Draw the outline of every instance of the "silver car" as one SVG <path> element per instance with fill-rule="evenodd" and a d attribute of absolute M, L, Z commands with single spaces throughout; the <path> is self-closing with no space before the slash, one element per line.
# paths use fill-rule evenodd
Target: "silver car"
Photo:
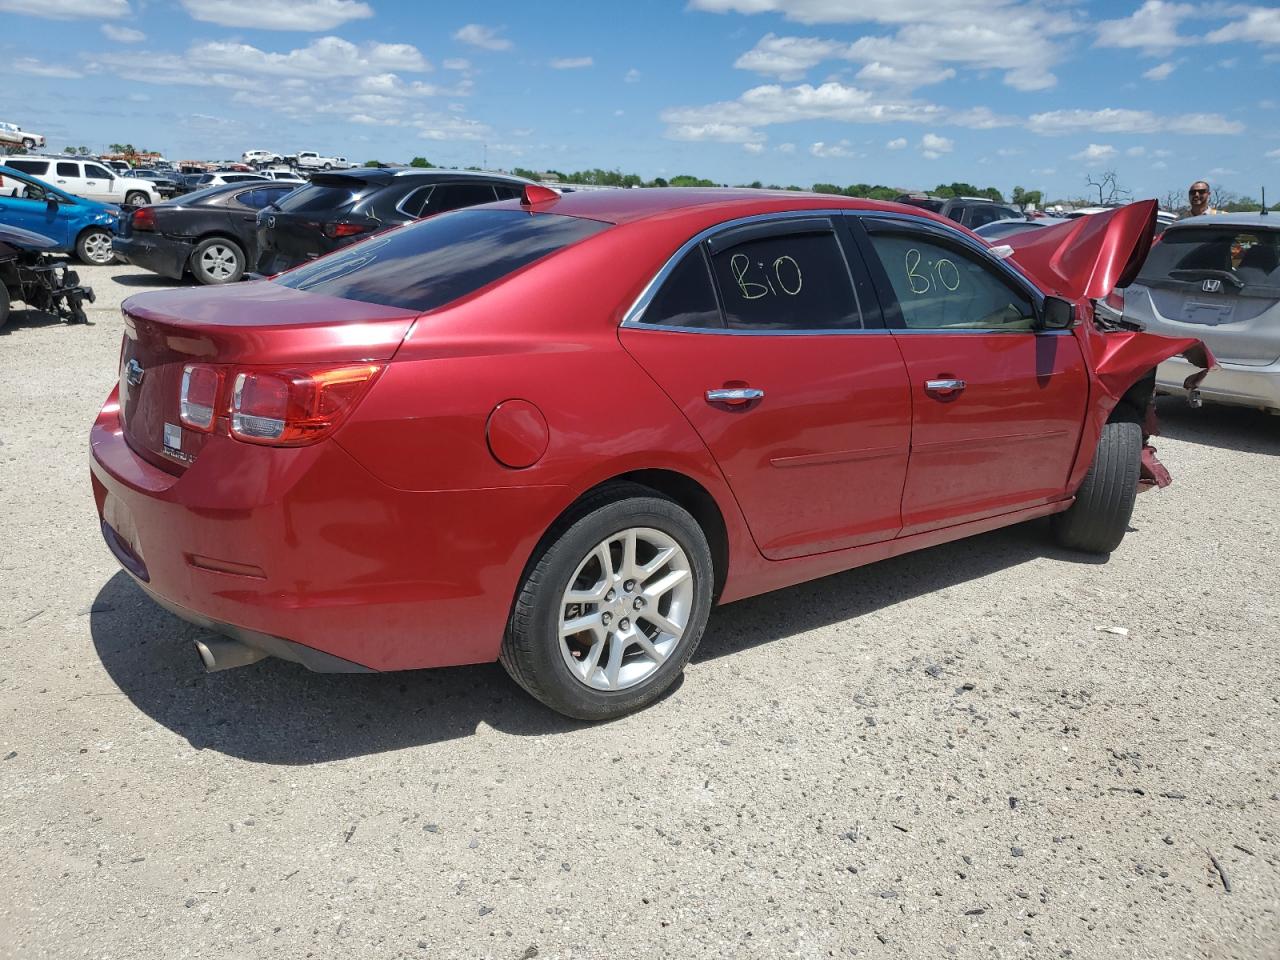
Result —
<path fill-rule="evenodd" d="M 1193 336 L 1204 340 L 1219 362 L 1198 387 L 1204 401 L 1258 408 L 1280 415 L 1280 216 L 1244 213 L 1194 217 L 1170 225 L 1154 245 L 1136 281 L 1123 292 L 1123 317 L 1151 332 L 1178 337 Z M 1179 357 L 1161 363 L 1157 371 L 1157 392 L 1184 395 L 1183 381 L 1198 369 Z"/>

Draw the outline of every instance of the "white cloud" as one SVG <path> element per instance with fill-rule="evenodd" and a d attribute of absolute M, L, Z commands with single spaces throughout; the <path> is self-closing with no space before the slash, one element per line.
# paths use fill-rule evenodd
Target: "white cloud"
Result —
<path fill-rule="evenodd" d="M 794 154 L 796 147 L 795 143 L 786 142 L 779 144 L 777 148 L 778 152 L 785 154 Z"/>
<path fill-rule="evenodd" d="M 1212 176 L 1225 177 L 1238 175 L 1238 171 L 1230 168 L 1220 167 L 1215 167 L 1209 170 L 1209 174 Z"/>
<path fill-rule="evenodd" d="M 406 44 L 370 43 L 358 46 L 335 35 L 316 39 L 306 47 L 283 53 L 271 53 L 246 44 L 226 42 L 209 42 L 193 46 L 186 55 L 187 61 L 195 66 L 219 70 L 256 73 L 280 76 L 320 78 L 341 77 L 358 77 L 395 70 L 417 72 L 430 71 L 431 67 L 416 47 Z"/>
<path fill-rule="evenodd" d="M 1193 134 L 1233 134 L 1243 132 L 1244 125 L 1236 121 L 1229 121 L 1217 114 L 1190 114 L 1165 118 L 1150 112 L 1128 109 L 1106 108 L 1098 110 L 1057 110 L 1032 115 L 1025 124 L 1033 132 L 1045 135 L 1059 135 L 1090 131 L 1094 132 L 1144 134 L 1162 132 Z"/>
<path fill-rule="evenodd" d="M 1236 41 L 1245 41 L 1266 44 L 1280 44 L 1280 8 L 1247 8 L 1247 13 L 1245 19 L 1233 22 L 1208 34 L 1207 38 L 1210 42 L 1217 43 Z M 1232 12 L 1243 12 L 1238 8 L 1234 8 Z"/>
<path fill-rule="evenodd" d="M 594 62 L 593 58 L 589 56 L 583 57 L 561 58 L 553 58 L 550 62 L 550 66 L 554 69 L 560 70 L 585 68 L 593 66 Z"/>
<path fill-rule="evenodd" d="M 1168 165 L 1164 160 L 1158 160 L 1151 164 L 1151 169 L 1156 170 L 1162 170 L 1167 169 Z"/>
<path fill-rule="evenodd" d="M 456 71 L 467 71 L 471 69 L 471 65 L 470 61 L 464 58 L 450 58 L 445 60 L 441 63 L 444 69 Z"/>
<path fill-rule="evenodd" d="M 355 0 L 291 0 L 287 2 L 263 2 L 259 0 L 181 0 L 182 6 L 193 19 L 229 27 L 242 27 L 256 29 L 318 32 L 332 29 L 351 20 L 373 17 L 373 9 L 366 3 Z"/>
<path fill-rule="evenodd" d="M 503 37 L 498 36 L 499 29 L 476 24 L 467 24 L 452 35 L 455 40 L 483 49 L 494 51 L 502 51 L 511 49 L 513 45 L 511 41 Z"/>
<path fill-rule="evenodd" d="M 1139 146 L 1134 146 L 1125 150 L 1125 155 L 1129 157 L 1140 157 L 1145 155 L 1145 147 Z"/>
<path fill-rule="evenodd" d="M 8 69 L 14 72 L 37 77 L 68 79 L 75 79 L 84 76 L 81 72 L 64 66 L 45 63 L 35 58 L 23 57 L 8 61 Z"/>
<path fill-rule="evenodd" d="M 706 141 L 743 144 L 763 141 L 765 136 L 748 125 L 714 122 L 700 123 L 677 124 L 668 128 L 665 136 L 669 139 L 684 141 Z"/>
<path fill-rule="evenodd" d="M 1280 148 L 1278 148 L 1270 151 L 1266 152 L 1264 156 L 1268 159 L 1280 160 Z"/>
<path fill-rule="evenodd" d="M 824 61 L 838 57 L 847 49 L 847 45 L 836 41 L 813 38 L 779 37 L 770 32 L 758 41 L 755 48 L 741 55 L 735 62 L 735 67 L 777 77 L 781 79 L 797 79 L 803 77 L 806 71 Z"/>
<path fill-rule="evenodd" d="M 1087 166 L 1099 166 L 1114 160 L 1117 155 L 1117 149 L 1110 145 L 1095 144 L 1091 143 L 1082 152 L 1072 155 L 1072 159 L 1084 161 Z"/>
<path fill-rule="evenodd" d="M 745 151 L 750 154 L 755 155 L 761 154 L 765 149 L 763 144 L 757 143 L 745 143 L 742 146 Z"/>
<path fill-rule="evenodd" d="M 623 78 L 625 83 L 637 83 L 641 78 L 641 72 L 635 68 L 630 68 Z"/>
<path fill-rule="evenodd" d="M 1156 81 L 1161 81 L 1167 79 L 1176 68 L 1174 63 L 1166 61 L 1143 72 L 1143 77 L 1149 80 Z"/>
<path fill-rule="evenodd" d="M 845 60 L 863 65 L 856 79 L 905 91 L 955 78 L 955 66 L 977 71 L 1004 70 L 1004 83 L 1024 91 L 1044 89 L 1057 84 L 1051 69 L 1064 53 L 1064 44 L 1056 39 L 1079 30 L 1079 17 L 1074 12 L 1010 0 L 940 0 L 936 2 L 877 0 L 855 4 L 833 0 L 810 2 L 803 0 L 694 0 L 691 6 L 715 12 L 783 12 L 790 19 L 808 23 L 869 23 L 896 27 L 898 32 L 887 35 L 867 34 L 851 43 L 824 38 L 766 35 L 753 48 L 739 57 L 734 66 L 785 80 L 797 80 L 824 60 Z"/>
<path fill-rule="evenodd" d="M 142 42 L 146 40 L 146 34 L 140 30 L 108 24 L 103 24 L 100 28 L 102 33 L 109 39 L 117 42 L 129 44 Z"/>
<path fill-rule="evenodd" d="M 888 141 L 885 145 L 888 150 L 900 150 L 906 148 L 908 145 L 908 140 L 904 137 L 899 137 Z"/>
<path fill-rule="evenodd" d="M 1147 0 L 1136 12 L 1125 18 L 1104 21 L 1098 24 L 1095 46 L 1142 50 L 1151 53 L 1165 52 L 1192 42 L 1192 38 L 1182 36 L 1177 33 L 1179 24 L 1196 13 L 1196 7 L 1191 4 L 1165 2 L 1165 0 Z"/>
<path fill-rule="evenodd" d="M 132 12 L 128 0 L 0 0 L 0 13 L 14 13 L 51 19 L 64 20 L 87 18 L 98 19 L 115 19 L 129 16 Z"/>
<path fill-rule="evenodd" d="M 842 139 L 839 143 L 829 144 L 821 141 L 811 144 L 809 151 L 812 156 L 825 159 L 834 158 L 850 158 L 856 155 L 849 147 L 849 142 Z"/>
<path fill-rule="evenodd" d="M 922 156 L 928 159 L 939 159 L 943 154 L 951 152 L 954 148 L 954 142 L 950 139 L 931 133 L 925 133 L 920 142 Z"/>

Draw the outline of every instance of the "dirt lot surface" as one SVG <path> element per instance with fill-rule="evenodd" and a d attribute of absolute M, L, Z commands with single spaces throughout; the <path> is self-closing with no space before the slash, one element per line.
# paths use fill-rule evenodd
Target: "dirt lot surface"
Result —
<path fill-rule="evenodd" d="M 1280 418 L 1160 402 L 1166 435 L 1158 445 L 1176 484 L 1140 498 L 1130 535 L 1106 563 L 1053 548 L 1042 522 L 1012 528 L 719 609 L 680 687 L 643 714 L 594 728 L 558 718 L 525 696 L 496 665 L 385 676 L 321 676 L 275 660 L 207 677 L 190 644 L 200 633 L 152 605 L 119 569 L 100 539 L 88 481 L 86 430 L 117 375 L 121 297 L 169 285 L 126 266 L 82 270 L 100 297 L 88 328 L 19 316 L 0 332 L 0 498 L 5 589 L 0 620 L 0 956 L 16 958 L 682 958 L 874 957 L 1275 958 L 1280 955 L 1280 522 Z"/>

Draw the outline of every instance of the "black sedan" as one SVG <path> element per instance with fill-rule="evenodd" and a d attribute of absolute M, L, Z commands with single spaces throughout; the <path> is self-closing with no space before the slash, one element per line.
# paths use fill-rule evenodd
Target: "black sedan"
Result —
<path fill-rule="evenodd" d="M 449 210 L 519 197 L 529 181 L 522 178 L 480 172 L 409 168 L 361 168 L 352 171 L 316 173 L 306 185 L 274 207 L 262 211 L 258 216 L 259 273 L 273 274 L 328 253 L 380 231 Z"/>
<path fill-rule="evenodd" d="M 203 284 L 221 284 L 237 281 L 257 258 L 255 227 L 258 211 L 284 198 L 296 188 L 296 184 L 258 180 L 253 182 L 221 185 L 197 191 L 179 198 L 139 208 L 117 223 L 113 247 L 117 257 L 127 263 L 179 280 L 188 272 Z"/>

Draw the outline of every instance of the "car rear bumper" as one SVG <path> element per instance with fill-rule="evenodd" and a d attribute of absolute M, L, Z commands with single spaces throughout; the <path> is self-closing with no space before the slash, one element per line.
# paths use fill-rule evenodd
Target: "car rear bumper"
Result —
<path fill-rule="evenodd" d="M 265 448 L 214 434 L 193 463 L 177 476 L 138 456 L 124 438 L 114 391 L 91 430 L 91 481 L 105 540 L 123 567 L 156 600 L 185 619 L 217 631 L 265 653 L 326 670 L 391 670 L 485 662 L 496 659 L 518 580 L 542 530 L 563 506 L 564 488 L 548 486 L 477 490 L 407 491 L 386 486 L 332 440 L 301 448 Z"/>
<path fill-rule="evenodd" d="M 1280 361 L 1264 366 L 1252 366 L 1219 361 L 1218 365 L 1209 371 L 1198 388 L 1201 398 L 1210 402 L 1280 411 Z M 1185 395 L 1184 380 L 1200 369 L 1179 356 L 1162 362 L 1157 368 L 1156 387 L 1159 393 Z"/>
<path fill-rule="evenodd" d="M 118 258 L 131 265 L 140 267 L 174 279 L 182 279 L 193 248 L 192 241 L 167 237 L 162 234 L 134 233 L 127 237 L 113 236 L 112 248 Z"/>

